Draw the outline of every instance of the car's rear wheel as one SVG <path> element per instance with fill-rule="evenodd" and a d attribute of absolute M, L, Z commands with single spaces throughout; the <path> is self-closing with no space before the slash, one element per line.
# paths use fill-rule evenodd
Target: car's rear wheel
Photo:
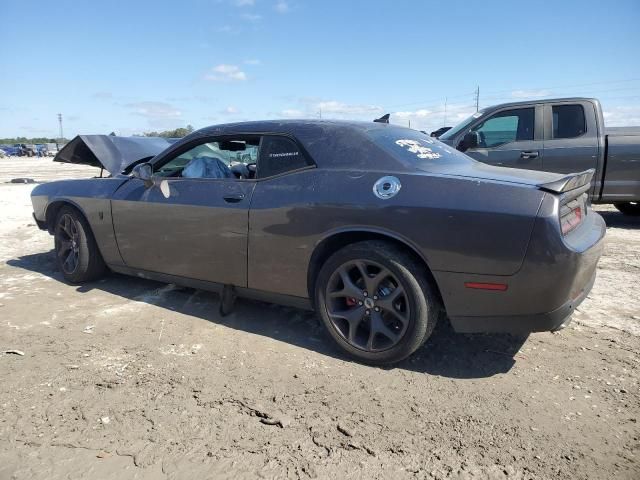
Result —
<path fill-rule="evenodd" d="M 414 257 L 387 242 L 375 240 L 355 243 L 347 246 L 333 254 L 321 268 L 316 283 L 316 306 L 326 328 L 339 347 L 360 361 L 379 365 L 395 363 L 409 356 L 425 342 L 435 327 L 440 307 L 424 268 Z"/>
<path fill-rule="evenodd" d="M 640 202 L 618 202 L 613 205 L 622 213 L 626 215 L 635 216 L 640 216 Z"/>
<path fill-rule="evenodd" d="M 54 232 L 55 249 L 57 265 L 66 280 L 72 283 L 80 283 L 96 279 L 103 275 L 106 267 L 88 223 L 82 214 L 75 208 L 68 206 L 63 206 L 57 214 Z"/>

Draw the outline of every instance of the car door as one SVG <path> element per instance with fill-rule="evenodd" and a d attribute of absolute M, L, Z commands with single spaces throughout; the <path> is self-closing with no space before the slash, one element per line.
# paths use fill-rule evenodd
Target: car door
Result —
<path fill-rule="evenodd" d="M 477 133 L 478 146 L 468 149 L 465 153 L 475 159 L 484 163 L 498 166 L 538 170 L 542 169 L 543 142 L 542 121 L 542 108 L 537 106 L 528 106 L 502 110 L 495 113 L 473 127 L 471 131 Z"/>
<path fill-rule="evenodd" d="M 141 180 L 132 178 L 116 192 L 112 200 L 112 212 L 115 236 L 123 260 L 127 266 L 135 269 L 245 287 L 247 283 L 247 254 L 248 212 L 255 181 L 248 178 L 235 178 L 229 167 L 234 158 L 245 163 L 253 163 L 257 157 L 259 138 L 224 139 L 225 144 L 235 145 L 234 151 L 226 151 L 220 148 L 222 141 L 215 138 L 200 139 L 185 145 L 153 165 L 154 174 L 151 185 L 147 185 Z"/>
<path fill-rule="evenodd" d="M 599 152 L 599 144 L 595 113 L 593 105 L 588 102 L 573 102 L 569 103 L 545 104 L 545 125 L 543 170 L 560 173 L 569 173 L 578 172 L 597 167 Z"/>
<path fill-rule="evenodd" d="M 301 297 L 307 297 L 307 266 L 314 235 L 314 223 L 308 216 L 317 210 L 311 208 L 318 193 L 317 178 L 314 172 L 315 165 L 308 153 L 293 138 L 281 135 L 264 135 L 261 147 L 257 172 L 258 178 L 251 204 L 250 215 L 248 276 L 249 288 L 285 295 Z"/>

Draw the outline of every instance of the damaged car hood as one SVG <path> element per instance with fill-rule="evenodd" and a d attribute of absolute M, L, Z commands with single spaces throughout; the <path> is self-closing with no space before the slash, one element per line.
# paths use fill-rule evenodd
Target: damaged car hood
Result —
<path fill-rule="evenodd" d="M 159 137 L 123 137 L 107 135 L 78 135 L 60 150 L 54 158 L 56 162 L 84 164 L 106 169 L 112 175 L 117 175 L 121 173 L 130 165 L 141 160 L 153 157 L 160 153 L 170 146 L 176 140 Z"/>

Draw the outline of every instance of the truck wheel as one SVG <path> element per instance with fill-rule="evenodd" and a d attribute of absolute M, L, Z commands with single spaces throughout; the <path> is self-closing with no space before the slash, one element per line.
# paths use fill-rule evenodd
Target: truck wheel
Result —
<path fill-rule="evenodd" d="M 622 213 L 626 215 L 635 216 L 640 216 L 640 202 L 618 202 L 613 205 Z"/>
<path fill-rule="evenodd" d="M 59 210 L 56 220 L 54 231 L 56 262 L 65 279 L 71 283 L 80 283 L 97 279 L 103 275 L 106 267 L 88 223 L 82 214 L 72 207 L 64 206 Z"/>
<path fill-rule="evenodd" d="M 330 335 L 340 348 L 356 359 L 369 364 L 380 365 L 395 363 L 409 356 L 423 344 L 433 331 L 440 311 L 440 305 L 424 269 L 413 257 L 389 243 L 375 240 L 359 242 L 346 246 L 332 255 L 321 268 L 316 283 L 315 300 L 320 316 Z"/>

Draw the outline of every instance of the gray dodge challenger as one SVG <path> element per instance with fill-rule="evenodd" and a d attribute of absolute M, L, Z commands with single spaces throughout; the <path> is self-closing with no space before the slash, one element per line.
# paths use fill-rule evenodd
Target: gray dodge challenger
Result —
<path fill-rule="evenodd" d="M 57 181 L 36 186 L 32 194 L 35 222 L 54 236 L 57 263 L 65 279 L 73 284 L 95 280 L 108 270 L 220 293 L 221 314 L 229 313 L 237 296 L 316 310 L 335 344 L 356 359 L 373 364 L 389 364 L 406 358 L 427 340 L 439 318 L 448 318 L 457 332 L 517 332 L 550 331 L 562 328 L 593 285 L 606 227 L 601 217 L 591 209 L 587 194 L 594 170 L 567 175 L 495 167 L 480 163 L 421 132 L 384 123 L 291 120 L 236 123 L 204 128 L 180 140 L 93 135 L 76 137 L 56 155 L 55 161 L 90 164 L 102 168 L 100 178 Z"/>

